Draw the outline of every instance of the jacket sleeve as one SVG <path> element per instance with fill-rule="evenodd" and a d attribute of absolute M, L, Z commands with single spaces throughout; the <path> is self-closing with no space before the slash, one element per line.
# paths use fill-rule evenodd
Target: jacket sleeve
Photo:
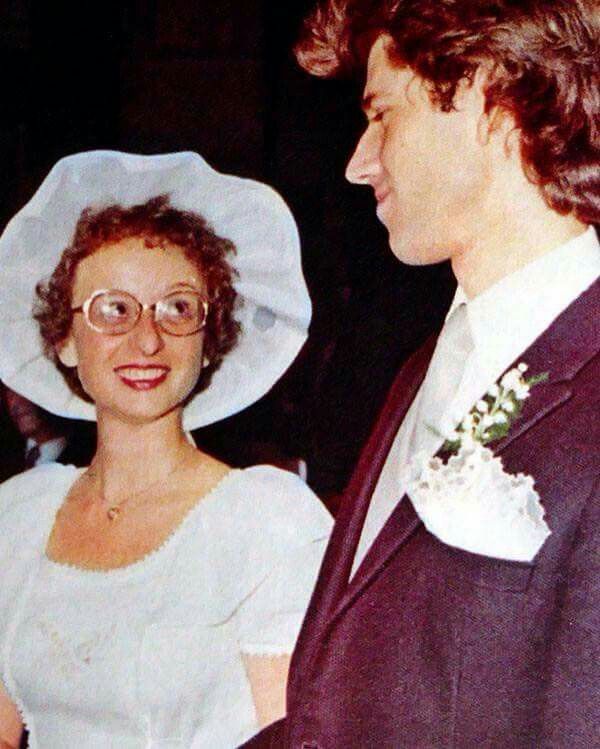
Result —
<path fill-rule="evenodd" d="M 284 741 L 285 719 L 281 719 L 265 728 L 258 734 L 242 745 L 239 749 L 284 749 L 285 746 Z"/>
<path fill-rule="evenodd" d="M 539 746 L 545 749 L 564 747 L 571 749 L 582 749 L 600 745 L 600 480 L 597 480 L 595 489 L 584 506 L 578 527 L 573 540 L 569 562 L 562 584 L 562 604 L 551 635 L 552 640 L 549 650 L 547 689 L 541 717 Z"/>

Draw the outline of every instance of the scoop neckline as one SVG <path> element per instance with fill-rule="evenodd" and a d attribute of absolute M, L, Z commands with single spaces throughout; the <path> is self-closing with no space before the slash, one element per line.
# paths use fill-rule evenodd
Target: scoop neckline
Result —
<path fill-rule="evenodd" d="M 207 492 L 201 495 L 187 511 L 181 520 L 159 545 L 138 559 L 128 564 L 112 568 L 88 568 L 67 562 L 63 562 L 52 559 L 47 552 L 47 545 L 55 523 L 57 513 L 63 505 L 70 490 L 77 479 L 87 468 L 76 469 L 76 477 L 69 483 L 53 516 L 49 531 L 45 538 L 44 548 L 42 553 L 43 561 L 54 571 L 70 577 L 84 577 L 97 580 L 114 580 L 118 578 L 126 578 L 151 568 L 174 546 L 190 524 L 192 520 L 208 502 L 210 504 L 214 497 L 220 493 L 225 485 L 229 483 L 231 479 L 241 473 L 242 469 L 232 468 L 220 478 L 218 482 Z"/>

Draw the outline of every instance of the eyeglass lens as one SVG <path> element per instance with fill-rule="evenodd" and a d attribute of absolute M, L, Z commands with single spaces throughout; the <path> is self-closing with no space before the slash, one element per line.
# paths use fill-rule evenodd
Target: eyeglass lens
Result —
<path fill-rule="evenodd" d="M 105 334 L 116 335 L 128 332 L 135 326 L 142 312 L 143 308 L 139 301 L 127 292 L 109 291 L 98 295 L 92 301 L 88 309 L 88 319 L 92 327 Z M 188 335 L 201 329 L 205 321 L 206 307 L 200 295 L 190 291 L 182 291 L 169 294 L 152 306 L 156 323 L 165 332 L 175 335 Z"/>

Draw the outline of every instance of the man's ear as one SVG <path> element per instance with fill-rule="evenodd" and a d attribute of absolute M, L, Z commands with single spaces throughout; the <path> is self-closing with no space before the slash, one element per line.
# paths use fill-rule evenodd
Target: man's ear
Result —
<path fill-rule="evenodd" d="M 64 341 L 56 345 L 55 349 L 58 357 L 62 364 L 67 367 L 76 367 L 78 364 L 78 358 L 74 340 L 70 334 Z"/>
<path fill-rule="evenodd" d="M 492 74 L 485 66 L 480 66 L 477 70 L 467 93 L 465 92 L 465 98 L 469 96 L 473 114 L 478 115 L 477 126 L 477 137 L 480 145 L 487 145 L 494 136 L 504 141 L 505 148 L 508 156 L 509 143 L 516 131 L 513 117 L 508 111 L 498 106 L 493 106 L 486 112 L 486 93 Z"/>

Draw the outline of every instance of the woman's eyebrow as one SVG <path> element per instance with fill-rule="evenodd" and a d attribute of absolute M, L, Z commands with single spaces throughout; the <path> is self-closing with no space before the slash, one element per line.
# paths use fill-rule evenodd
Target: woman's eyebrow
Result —
<path fill-rule="evenodd" d="M 187 281 L 177 281 L 167 287 L 167 290 L 171 290 L 176 288 L 185 287 L 189 288 L 193 290 L 199 290 L 198 285 L 191 283 Z"/>

